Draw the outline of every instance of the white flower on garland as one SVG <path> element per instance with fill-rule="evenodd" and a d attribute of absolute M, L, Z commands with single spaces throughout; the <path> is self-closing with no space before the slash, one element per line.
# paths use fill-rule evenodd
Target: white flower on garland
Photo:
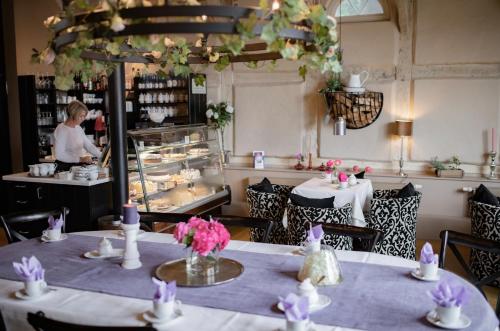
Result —
<path fill-rule="evenodd" d="M 173 47 L 175 46 L 175 42 L 169 38 L 167 37 L 165 37 L 164 40 L 164 45 L 167 47 Z"/>
<path fill-rule="evenodd" d="M 216 121 L 219 117 L 219 116 L 218 112 L 214 112 L 213 115 L 213 117 Z"/>
<path fill-rule="evenodd" d="M 226 107 L 226 111 L 229 113 L 233 113 L 234 112 L 234 108 L 231 106 L 229 105 Z"/>
<path fill-rule="evenodd" d="M 287 43 L 285 48 L 281 50 L 280 49 L 280 53 L 284 59 L 292 60 L 296 60 L 298 59 L 299 51 L 299 46 L 296 44 Z"/>
<path fill-rule="evenodd" d="M 210 53 L 209 56 L 209 62 L 215 63 L 216 62 L 217 62 L 220 56 L 221 55 L 217 52 L 213 52 L 215 53 Z"/>
<path fill-rule="evenodd" d="M 153 34 L 149 36 L 149 39 L 153 45 L 155 45 L 159 43 L 160 41 L 160 36 L 156 34 Z"/>
<path fill-rule="evenodd" d="M 156 59 L 158 59 L 162 56 L 162 52 L 158 51 L 153 51 L 151 52 L 152 56 Z"/>
<path fill-rule="evenodd" d="M 46 19 L 43 23 L 46 28 L 49 28 L 54 25 L 60 22 L 62 20 L 58 17 L 56 16 L 51 16 Z"/>
<path fill-rule="evenodd" d="M 329 15 L 327 15 L 327 21 L 331 24 L 331 28 L 336 28 L 337 24 L 336 19 L 333 17 Z"/>
<path fill-rule="evenodd" d="M 203 46 L 202 41 L 202 39 L 197 39 L 195 45 L 195 47 L 201 47 Z"/>
<path fill-rule="evenodd" d="M 336 42 L 338 37 L 337 34 L 336 28 L 330 28 L 329 33 L 329 35 L 332 41 Z"/>
<path fill-rule="evenodd" d="M 121 31 L 125 29 L 125 24 L 124 26 L 123 20 L 118 14 L 114 15 L 111 21 L 111 25 L 110 27 L 113 31 L 117 32 Z"/>
<path fill-rule="evenodd" d="M 142 3 L 144 7 L 151 7 L 154 5 L 150 2 L 152 1 L 146 0 L 142 0 Z"/>
<path fill-rule="evenodd" d="M 40 54 L 40 58 L 44 64 L 51 64 L 55 59 L 56 55 L 53 49 L 49 47 L 48 47 Z"/>
<path fill-rule="evenodd" d="M 211 118 L 213 115 L 213 111 L 210 109 L 209 108 L 206 112 L 206 116 L 207 118 Z"/>
<path fill-rule="evenodd" d="M 328 50 L 325 55 L 328 58 L 330 58 L 334 56 L 336 52 L 336 47 L 334 46 L 330 46 L 328 49 Z"/>

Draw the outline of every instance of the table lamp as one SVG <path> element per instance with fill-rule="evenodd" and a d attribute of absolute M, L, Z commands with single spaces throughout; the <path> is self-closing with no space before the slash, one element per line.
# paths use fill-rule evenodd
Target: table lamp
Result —
<path fill-rule="evenodd" d="M 403 156 L 404 142 L 404 138 L 407 137 L 412 136 L 412 128 L 413 122 L 408 120 L 398 120 L 394 123 L 396 123 L 396 135 L 400 136 L 401 142 L 400 156 L 399 165 L 400 169 L 399 170 L 399 175 L 402 177 L 407 177 L 407 175 L 403 170 L 404 161 Z"/>

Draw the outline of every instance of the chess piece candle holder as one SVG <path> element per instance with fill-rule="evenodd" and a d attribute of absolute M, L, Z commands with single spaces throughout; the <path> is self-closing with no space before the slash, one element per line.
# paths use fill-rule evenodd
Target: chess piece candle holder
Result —
<path fill-rule="evenodd" d="M 139 222 L 131 224 L 122 223 L 122 228 L 125 234 L 125 240 L 126 242 L 124 254 L 123 261 L 121 265 L 124 269 L 135 269 L 139 268 L 143 265 L 140 260 L 140 256 L 137 245 L 137 237 L 140 226 Z"/>
<path fill-rule="evenodd" d="M 498 179 L 497 175 L 496 174 L 496 157 L 497 153 L 493 151 L 492 150 L 489 154 L 491 161 L 489 166 L 490 170 L 490 172 L 487 178 L 490 179 Z"/>

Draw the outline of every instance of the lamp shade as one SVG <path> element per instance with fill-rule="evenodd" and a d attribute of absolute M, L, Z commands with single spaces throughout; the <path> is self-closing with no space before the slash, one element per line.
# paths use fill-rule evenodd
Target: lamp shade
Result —
<path fill-rule="evenodd" d="M 403 136 L 412 136 L 412 130 L 413 122 L 408 120 L 398 120 L 394 123 L 396 123 L 396 135 Z"/>

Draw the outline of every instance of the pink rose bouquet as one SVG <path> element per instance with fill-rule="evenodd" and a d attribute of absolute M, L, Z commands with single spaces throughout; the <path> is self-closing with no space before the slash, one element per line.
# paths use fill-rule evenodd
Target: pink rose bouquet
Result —
<path fill-rule="evenodd" d="M 221 251 L 227 246 L 230 240 L 230 235 L 226 228 L 220 223 L 215 220 L 210 220 L 209 222 L 197 217 L 191 217 L 187 223 L 181 222 L 176 225 L 173 235 L 178 242 L 186 245 L 186 247 L 191 247 L 193 251 L 203 256 L 207 256 L 210 252 Z"/>
<path fill-rule="evenodd" d="M 338 177 L 339 182 L 346 182 L 348 181 L 348 177 L 346 173 L 344 172 L 340 172 L 338 176 Z"/>
<path fill-rule="evenodd" d="M 359 173 L 361 170 L 359 166 L 358 165 L 354 165 L 352 169 L 353 173 Z M 364 172 L 367 173 L 371 173 L 373 172 L 373 168 L 369 166 L 367 166 L 364 168 Z"/>
<path fill-rule="evenodd" d="M 337 160 L 328 160 L 326 163 L 326 167 L 325 171 L 327 174 L 331 174 L 332 172 L 336 171 L 338 166 L 340 166 L 342 162 L 340 159 L 335 159 Z"/>

